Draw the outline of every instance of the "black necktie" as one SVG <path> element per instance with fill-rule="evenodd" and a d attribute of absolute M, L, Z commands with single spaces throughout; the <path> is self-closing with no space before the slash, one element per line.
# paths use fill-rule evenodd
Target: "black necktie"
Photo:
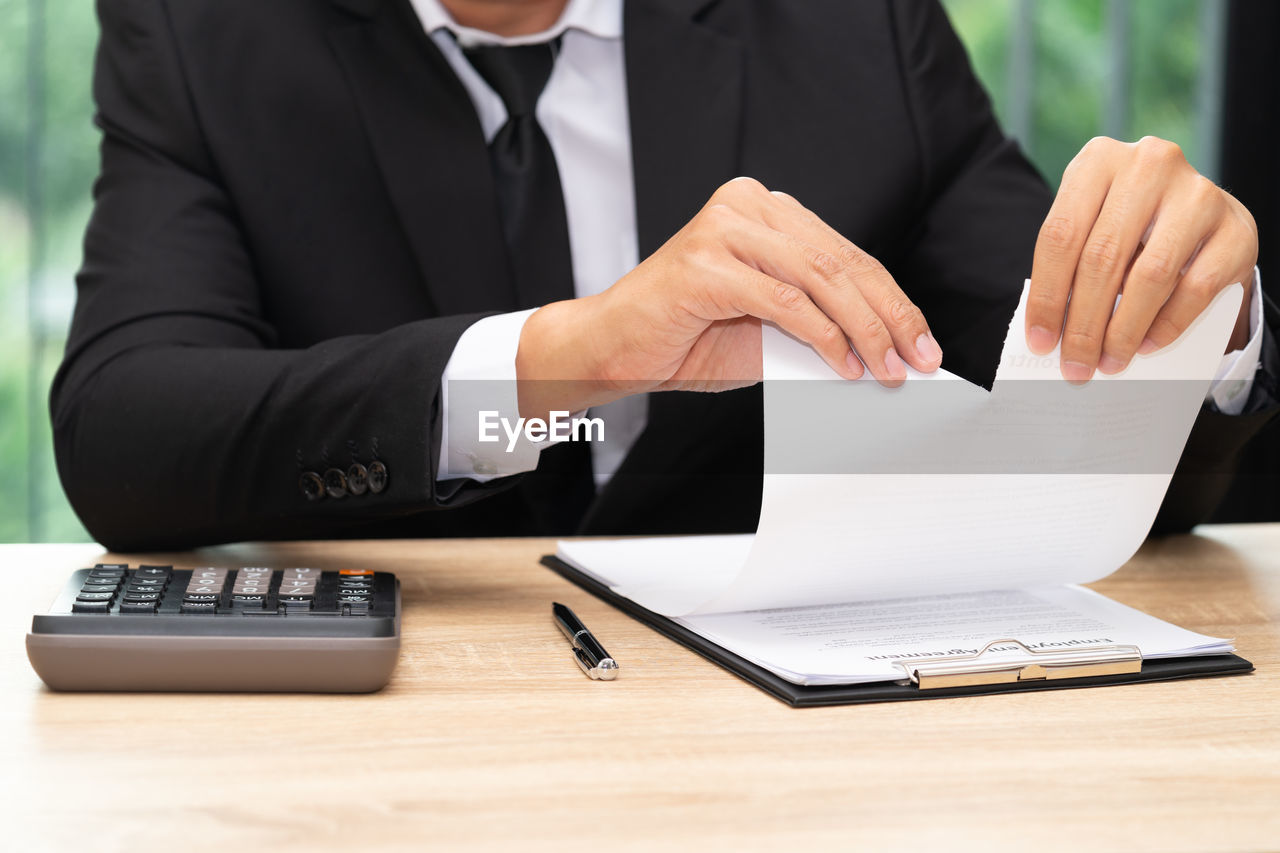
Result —
<path fill-rule="evenodd" d="M 490 155 L 510 265 L 521 309 L 573 298 L 574 290 L 568 228 L 560 178 L 551 144 L 536 119 L 535 106 L 549 78 L 559 46 L 559 41 L 517 46 L 479 46 L 463 51 L 472 65 L 502 99 L 509 117 L 490 144 Z M 544 534 L 561 535 L 575 533 L 595 494 L 589 443 L 573 441 L 542 451 L 536 473 L 520 483 L 530 510 Z"/>
<path fill-rule="evenodd" d="M 551 73 L 559 40 L 547 43 L 516 46 L 478 46 L 463 51 L 472 65 L 503 100 L 509 118 L 490 144 L 490 157 L 499 198 L 502 223 L 521 308 L 529 308 L 574 297 L 574 292 L 568 228 L 559 173 L 551 145 L 536 118 L 535 107 Z"/>

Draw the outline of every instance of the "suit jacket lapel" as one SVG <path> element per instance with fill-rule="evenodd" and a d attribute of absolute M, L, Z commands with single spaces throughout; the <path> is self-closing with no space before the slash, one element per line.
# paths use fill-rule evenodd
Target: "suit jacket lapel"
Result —
<path fill-rule="evenodd" d="M 742 98 L 742 54 L 739 42 L 697 23 L 693 17 L 708 0 L 628 0 L 624 7 L 625 64 L 628 83 L 640 257 L 647 257 L 690 219 L 719 185 L 738 175 Z"/>
<path fill-rule="evenodd" d="M 404 0 L 333 0 L 342 9 L 328 36 L 350 83 L 387 189 L 440 315 L 513 309 L 516 297 L 507 262 L 489 159 L 481 128 L 468 94 Z"/>

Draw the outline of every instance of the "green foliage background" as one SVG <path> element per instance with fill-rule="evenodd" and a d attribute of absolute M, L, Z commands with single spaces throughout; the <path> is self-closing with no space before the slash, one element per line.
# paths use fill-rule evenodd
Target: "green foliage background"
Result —
<path fill-rule="evenodd" d="M 90 207 L 90 187 L 96 171 L 96 132 L 91 123 L 90 73 L 97 32 L 92 3 L 79 0 L 0 0 L 0 541 L 77 541 L 89 538 L 66 503 L 54 469 L 46 405 L 47 390 L 60 356 L 74 295 L 73 277 L 80 260 L 80 242 Z"/>
<path fill-rule="evenodd" d="M 73 277 L 80 260 L 80 243 L 88 213 L 97 155 L 90 86 L 96 27 L 92 4 L 83 0 L 0 0 L 0 541 L 82 541 L 88 537 L 62 496 L 51 453 L 46 403 L 48 386 L 60 356 L 74 295 Z M 1033 98 L 1029 154 L 1052 183 L 1085 140 L 1101 132 L 1110 65 L 1105 30 L 1109 2 L 1130 4 L 1133 24 L 1127 55 L 1131 64 L 1130 109 L 1121 136 L 1159 135 L 1181 143 L 1192 161 L 1212 175 L 1196 126 L 1197 88 L 1203 57 L 1204 4 L 1220 4 L 1223 0 L 1035 0 Z M 1009 116 L 1011 27 L 1019 0 L 943 0 L 1003 118 Z"/>
<path fill-rule="evenodd" d="M 1133 22 L 1125 56 L 1131 72 L 1125 97 L 1131 109 L 1114 135 L 1131 140 L 1150 134 L 1177 142 L 1200 171 L 1213 175 L 1217 171 L 1201 141 L 1197 97 L 1203 61 L 1211 58 L 1202 38 L 1206 13 L 1223 14 L 1223 0 L 1035 0 L 1030 157 L 1055 187 L 1066 165 L 1087 140 L 1104 132 L 1104 110 L 1113 60 L 1106 35 L 1107 14 L 1111 5 L 1127 5 Z M 1002 119 L 1009 118 L 1011 89 L 1009 54 L 1017 0 L 942 0 L 968 49 L 973 65 L 990 92 Z"/>

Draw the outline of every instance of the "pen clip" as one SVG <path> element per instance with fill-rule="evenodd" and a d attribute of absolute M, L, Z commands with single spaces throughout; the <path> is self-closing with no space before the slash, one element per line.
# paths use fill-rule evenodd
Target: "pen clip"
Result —
<path fill-rule="evenodd" d="M 596 666 L 586 651 L 582 648 L 575 644 L 572 648 L 573 655 L 575 660 L 584 673 L 593 678 L 599 677 L 595 673 Z"/>

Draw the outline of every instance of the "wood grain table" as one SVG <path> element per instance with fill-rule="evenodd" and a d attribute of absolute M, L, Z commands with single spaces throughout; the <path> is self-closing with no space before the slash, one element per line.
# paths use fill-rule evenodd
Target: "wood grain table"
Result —
<path fill-rule="evenodd" d="M 1193 630 L 1233 638 L 1258 669 L 1252 676 L 863 706 L 792 709 L 597 601 L 536 563 L 554 544 L 547 540 L 403 541 L 245 545 L 165 556 L 176 565 L 366 567 L 397 572 L 404 592 L 403 647 L 393 682 L 379 694 L 350 696 L 284 695 L 63 694 L 47 691 L 26 662 L 23 641 L 32 613 L 47 607 L 71 570 L 104 558 L 94 545 L 0 546 L 6 597 L 0 616 L 0 846 L 6 850 L 180 851 L 501 849 L 564 851 L 690 849 L 1264 850 L 1280 846 L 1280 525 L 1201 527 L 1198 534 L 1149 542 L 1130 563 L 1095 587 L 1111 597 Z M 619 681 L 599 684 L 582 676 L 549 616 L 552 599 L 572 605 L 623 665 Z"/>

